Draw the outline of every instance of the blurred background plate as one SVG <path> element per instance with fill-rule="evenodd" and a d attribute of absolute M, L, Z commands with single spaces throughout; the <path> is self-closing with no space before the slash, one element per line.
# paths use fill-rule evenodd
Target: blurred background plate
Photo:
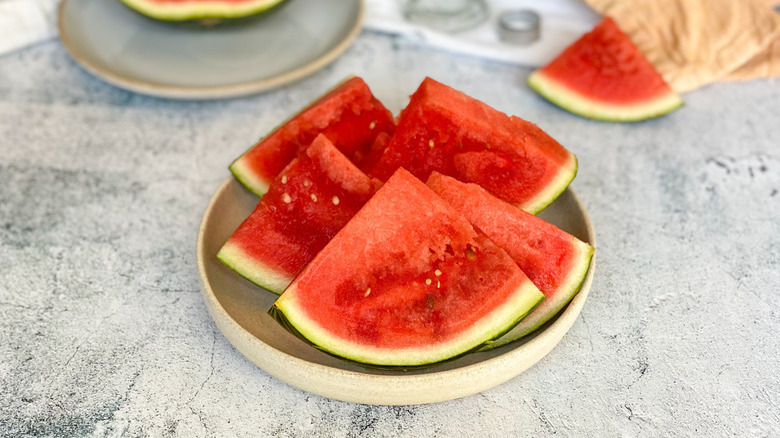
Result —
<path fill-rule="evenodd" d="M 207 29 L 155 21 L 130 10 L 118 0 L 62 0 L 59 12 L 59 30 L 62 41 L 75 60 L 88 71 L 110 83 L 129 90 L 162 97 L 186 99 L 209 99 L 242 96 L 267 90 L 302 78 L 325 66 L 346 50 L 360 31 L 363 17 L 363 4 L 361 0 L 291 0 L 274 11 L 255 19 Z"/>
<path fill-rule="evenodd" d="M 383 405 L 400 405 L 438 402 L 478 393 L 500 384 L 518 375 L 539 361 L 553 349 L 573 325 L 587 298 L 595 269 L 594 257 L 579 293 L 559 314 L 532 334 L 520 340 L 489 351 L 471 353 L 452 360 L 417 368 L 377 368 L 331 356 L 303 341 L 287 331 L 267 313 L 278 296 L 251 283 L 221 263 L 216 257 L 217 252 L 228 238 L 257 205 L 258 198 L 230 176 L 215 192 L 203 216 L 197 240 L 196 259 L 206 305 L 218 328 L 237 350 L 263 370 L 289 384 L 309 392 L 344 401 Z M 538 216 L 543 218 L 595 247 L 595 233 L 587 212 L 570 187 Z"/>

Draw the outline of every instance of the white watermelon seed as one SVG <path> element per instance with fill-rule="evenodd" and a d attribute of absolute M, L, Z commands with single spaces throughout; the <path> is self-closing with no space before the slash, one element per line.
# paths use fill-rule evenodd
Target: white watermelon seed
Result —
<path fill-rule="evenodd" d="M 377 123 L 376 121 L 372 121 L 369 125 L 369 129 L 373 129 L 375 128 Z"/>
<path fill-rule="evenodd" d="M 368 288 L 367 289 L 364 294 L 364 297 L 366 297 L 371 293 L 371 289 L 370 287 Z"/>
<path fill-rule="evenodd" d="M 433 139 L 429 140 L 428 144 L 430 148 L 434 148 L 435 144 L 433 140 L 431 140 Z"/>
<path fill-rule="evenodd" d="M 281 183 L 284 184 L 286 184 L 288 180 L 287 176 L 285 175 L 283 175 L 281 179 Z"/>
<path fill-rule="evenodd" d="M 309 187 L 313 184 L 312 183 L 309 179 L 305 179 L 307 180 L 304 180 L 304 187 Z"/>
<path fill-rule="evenodd" d="M 436 269 L 434 273 L 437 276 L 441 276 L 442 273 L 443 272 L 438 269 Z"/>
<path fill-rule="evenodd" d="M 317 202 L 317 196 L 315 194 L 311 194 L 310 196 L 313 202 Z"/>
<path fill-rule="evenodd" d="M 432 279 L 429 277 L 427 277 L 425 281 L 426 283 L 426 285 L 428 285 L 432 284 Z"/>
<path fill-rule="evenodd" d="M 332 198 L 332 202 L 334 205 L 338 205 L 340 202 L 340 198 L 339 200 L 338 196 L 333 196 Z"/>
<path fill-rule="evenodd" d="M 282 201 L 287 204 L 289 204 L 291 201 L 291 196 L 287 193 L 283 193 L 282 197 Z"/>

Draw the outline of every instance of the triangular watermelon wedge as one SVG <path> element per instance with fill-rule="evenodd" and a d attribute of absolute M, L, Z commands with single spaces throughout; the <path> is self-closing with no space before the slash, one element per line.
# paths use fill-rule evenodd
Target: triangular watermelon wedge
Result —
<path fill-rule="evenodd" d="M 667 114 L 683 105 L 681 98 L 674 92 L 626 34 L 622 32 L 611 18 L 605 17 L 601 23 L 567 48 L 549 64 L 531 74 L 528 79 L 529 86 L 551 102 L 568 111 L 587 118 L 626 122 L 643 120 Z"/>
<path fill-rule="evenodd" d="M 217 257 L 228 266 L 252 282 L 275 293 L 281 293 L 301 270 L 353 216 L 381 185 L 380 181 L 368 177 L 353 164 L 323 135 L 319 135 L 305 151 L 281 171 L 255 209 L 218 252 Z"/>
<path fill-rule="evenodd" d="M 251 191 L 259 196 L 263 196 L 274 179 L 284 167 L 312 142 L 317 135 L 323 134 L 346 156 L 358 164 L 365 156 L 379 133 L 394 131 L 394 121 L 391 113 L 373 95 L 365 82 L 360 77 L 351 77 L 327 93 L 289 120 L 284 123 L 252 147 L 230 165 L 230 170 L 239 181 Z"/>
<path fill-rule="evenodd" d="M 506 253 L 483 235 L 475 231 L 465 218 L 408 172 L 400 168 L 306 267 L 275 303 L 275 307 L 295 330 L 321 349 L 350 360 L 377 365 L 408 366 L 428 364 L 460 355 L 507 331 L 534 308 L 544 297 Z"/>
<path fill-rule="evenodd" d="M 490 342 L 487 347 L 494 348 L 528 335 L 558 313 L 578 292 L 587 273 L 594 251 L 593 247 L 547 222 L 523 211 L 493 196 L 477 185 L 464 183 L 438 173 L 433 173 L 427 182 L 428 186 L 467 218 L 476 229 L 482 232 L 501 248 L 505 250 L 546 297 L 545 301 L 508 333 Z"/>
<path fill-rule="evenodd" d="M 375 146 L 360 167 L 370 175 L 385 181 L 397 168 L 403 167 L 423 181 L 434 171 L 480 185 L 495 195 L 532 213 L 540 211 L 562 193 L 577 173 L 576 157 L 534 124 L 517 117 L 510 117 L 463 93 L 427 77 L 412 96 L 408 105 L 401 113 L 397 128 L 384 149 Z"/>

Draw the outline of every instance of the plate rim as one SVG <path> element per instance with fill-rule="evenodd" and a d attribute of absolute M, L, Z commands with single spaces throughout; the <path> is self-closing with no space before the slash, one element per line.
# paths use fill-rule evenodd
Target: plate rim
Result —
<path fill-rule="evenodd" d="M 502 345 L 506 352 L 479 362 L 452 369 L 419 374 L 401 375 L 380 375 L 342 369 L 308 361 L 276 349 L 253 335 L 239 324 L 225 309 L 216 296 L 207 276 L 204 243 L 214 207 L 220 197 L 234 185 L 239 185 L 232 176 L 228 176 L 219 186 L 212 196 L 203 214 L 198 231 L 196 247 L 196 261 L 203 299 L 210 315 L 227 340 L 246 358 L 262 370 L 293 387 L 328 398 L 355 403 L 378 405 L 402 405 L 434 403 L 460 398 L 482 392 L 514 378 L 540 361 L 556 346 L 573 325 L 580 313 L 589 294 L 596 262 L 596 251 L 593 256 L 587 273 L 579 292 L 552 323 L 530 340 L 512 349 Z M 574 190 L 567 188 L 583 215 L 590 245 L 596 248 L 596 235 L 590 216 Z"/>
<path fill-rule="evenodd" d="M 88 57 L 77 50 L 64 28 L 64 15 L 65 5 L 70 0 L 61 0 L 58 7 L 57 18 L 57 29 L 59 38 L 72 58 L 86 71 L 96 77 L 110 84 L 126 90 L 156 97 L 186 100 L 206 100 L 241 97 L 259 93 L 273 89 L 304 78 L 327 66 L 347 50 L 353 43 L 362 30 L 365 14 L 365 0 L 357 0 L 357 16 L 351 28 L 340 42 L 325 53 L 300 67 L 271 77 L 228 85 L 206 86 L 191 86 L 169 85 L 133 79 L 93 64 L 89 61 Z"/>

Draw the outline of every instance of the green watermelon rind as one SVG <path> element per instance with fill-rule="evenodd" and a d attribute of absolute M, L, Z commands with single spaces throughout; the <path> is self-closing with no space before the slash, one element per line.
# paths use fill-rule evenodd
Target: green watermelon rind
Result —
<path fill-rule="evenodd" d="M 158 2 L 146 0 L 120 0 L 132 9 L 146 16 L 163 21 L 184 21 L 211 18 L 227 19 L 247 17 L 259 14 L 274 8 L 287 0 L 251 0 L 238 4 L 216 0 L 203 2 L 190 2 L 161 4 Z"/>
<path fill-rule="evenodd" d="M 576 176 L 578 169 L 578 162 L 575 154 L 570 154 L 570 159 L 565 165 L 561 166 L 556 176 L 533 198 L 521 204 L 515 204 L 520 208 L 529 213 L 535 215 L 548 206 L 564 192 Z"/>
<path fill-rule="evenodd" d="M 255 172 L 250 169 L 246 161 L 241 159 L 247 154 L 245 153 L 233 162 L 229 167 L 229 169 L 236 179 L 246 188 L 260 198 L 267 192 L 272 181 L 268 181 L 262 178 Z"/>
<path fill-rule="evenodd" d="M 549 77 L 541 71 L 536 71 L 528 77 L 527 82 L 530 87 L 543 97 L 552 103 L 574 114 L 591 119 L 616 122 L 635 122 L 655 118 L 669 113 L 683 106 L 683 100 L 671 90 L 667 93 L 661 94 L 654 98 L 631 104 L 618 104 L 594 99 L 584 95 Z"/>
<path fill-rule="evenodd" d="M 368 364 L 364 362 L 359 362 L 339 356 L 321 348 L 310 341 L 297 330 L 277 307 L 273 306 L 269 309 L 268 314 L 288 331 L 304 342 L 324 352 L 340 359 L 360 364 L 364 366 L 371 366 L 380 369 L 395 370 L 424 369 L 428 367 L 455 360 L 469 354 L 489 349 L 484 347 L 489 344 L 492 340 L 497 339 L 510 331 L 519 323 L 543 303 L 545 299 L 541 299 L 536 305 L 528 309 L 526 312 L 519 316 L 515 324 L 505 328 L 503 332 L 498 333 L 494 338 L 466 351 L 442 361 L 418 365 L 393 366 Z"/>
<path fill-rule="evenodd" d="M 577 246 L 576 268 L 570 270 L 566 279 L 552 295 L 552 298 L 548 298 L 532 313 L 503 335 L 496 338 L 486 343 L 479 351 L 491 350 L 518 340 L 534 332 L 560 312 L 579 292 L 590 268 L 595 249 L 587 243 L 572 239 Z"/>
<path fill-rule="evenodd" d="M 217 258 L 234 271 L 253 283 L 265 289 L 278 295 L 282 293 L 292 282 L 293 278 L 270 267 L 248 254 L 238 245 L 228 241 L 217 253 Z"/>
<path fill-rule="evenodd" d="M 290 286 L 274 305 L 277 310 L 281 312 L 289 324 L 294 327 L 298 333 L 318 348 L 331 354 L 356 362 L 382 366 L 420 366 L 447 360 L 473 350 L 493 339 L 515 326 L 544 300 L 544 295 L 529 281 L 525 281 L 504 304 L 490 312 L 460 335 L 443 343 L 428 347 L 392 349 L 388 348 L 378 348 L 332 336 L 325 330 L 321 329 L 316 322 L 306 317 L 305 310 L 297 305 L 295 294 L 295 282 Z"/>

